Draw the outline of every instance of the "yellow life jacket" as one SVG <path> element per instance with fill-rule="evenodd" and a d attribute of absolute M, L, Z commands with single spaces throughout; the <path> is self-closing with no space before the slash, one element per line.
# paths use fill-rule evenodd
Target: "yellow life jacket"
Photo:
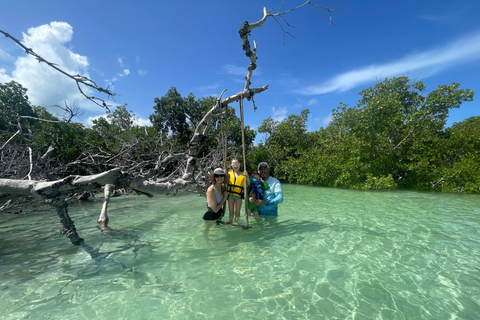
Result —
<path fill-rule="evenodd" d="M 239 197 L 243 199 L 244 195 L 244 181 L 245 177 L 244 173 L 242 173 L 238 176 L 236 177 L 232 169 L 228 173 L 230 177 L 229 183 L 228 186 L 228 193 L 229 195 L 233 195 Z"/>

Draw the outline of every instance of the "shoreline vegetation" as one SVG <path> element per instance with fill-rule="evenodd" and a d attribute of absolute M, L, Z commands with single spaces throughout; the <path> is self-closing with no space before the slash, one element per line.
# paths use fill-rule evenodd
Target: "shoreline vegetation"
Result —
<path fill-rule="evenodd" d="M 474 92 L 468 89 L 461 89 L 459 84 L 444 85 L 426 94 L 423 82 L 411 82 L 408 77 L 388 78 L 361 92 L 361 98 L 355 107 L 349 107 L 341 102 L 332 112 L 332 120 L 329 125 L 316 131 L 307 131 L 308 109 L 302 110 L 299 115 L 291 115 L 283 121 L 275 121 L 271 118 L 266 118 L 256 132 L 248 126 L 245 127 L 245 139 L 247 170 L 255 171 L 254 164 L 265 161 L 272 165 L 275 177 L 286 183 L 368 190 L 404 189 L 458 193 L 480 193 L 480 116 L 471 117 L 446 128 L 449 109 L 459 108 L 462 103 L 473 100 Z M 183 98 L 173 86 L 161 99 L 156 98 L 151 126 L 134 126 L 134 115 L 125 105 L 119 106 L 105 118 L 98 118 L 90 129 L 79 123 L 60 121 L 43 107 L 31 105 L 25 88 L 14 81 L 0 85 L 0 102 L 1 179 L 29 179 L 50 181 L 72 175 L 89 175 L 117 168 L 130 174 L 152 170 L 157 167 L 159 157 L 155 152 L 160 141 L 164 150 L 185 150 L 198 122 L 209 109 L 215 97 L 197 99 L 191 94 Z M 221 163 L 221 159 L 213 159 L 212 155 L 222 149 L 221 141 L 215 138 L 222 134 L 220 118 L 210 126 L 200 157 L 208 165 Z M 233 107 L 228 106 L 226 112 L 229 123 L 227 138 L 229 148 L 227 158 L 241 154 L 240 123 Z M 164 172 L 169 173 L 176 171 L 175 164 L 166 162 Z M 253 145 L 257 133 L 265 137 L 259 145 Z M 173 103 L 181 101 L 181 108 L 172 108 Z"/>
<path fill-rule="evenodd" d="M 265 142 L 255 147 L 247 163 L 266 161 L 274 167 L 274 177 L 289 183 L 368 190 L 383 190 L 400 189 L 447 192 L 452 193 L 480 193 L 480 116 L 474 116 L 446 128 L 449 110 L 460 107 L 462 103 L 473 100 L 474 92 L 468 89 L 460 89 L 460 84 L 442 85 L 427 94 L 423 82 L 411 82 L 408 77 L 387 78 L 360 93 L 361 97 L 355 107 L 349 107 L 342 103 L 332 111 L 332 120 L 327 126 L 316 131 L 307 131 L 308 109 L 302 110 L 300 115 L 292 115 L 279 123 L 271 118 L 265 120 L 257 131 L 266 137 Z"/>

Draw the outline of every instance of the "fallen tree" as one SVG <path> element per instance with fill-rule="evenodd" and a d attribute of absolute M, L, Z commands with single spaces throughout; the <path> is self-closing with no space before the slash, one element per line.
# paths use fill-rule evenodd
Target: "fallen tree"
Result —
<path fill-rule="evenodd" d="M 270 16 L 281 25 L 279 19 L 285 21 L 284 14 L 308 5 L 320 7 L 331 13 L 332 10 L 307 1 L 301 5 L 285 12 L 272 13 L 264 8 L 263 17 L 257 22 L 250 24 L 247 20 L 243 23 L 239 31 L 243 50 L 250 61 L 245 79 L 245 85 L 243 90 L 225 98 L 219 97 L 197 126 L 184 152 L 168 153 L 158 152 L 162 154 L 152 165 L 156 169 L 146 174 L 132 174 L 117 168 L 96 174 L 84 175 L 71 175 L 51 181 L 32 179 L 31 174 L 34 161 L 30 155 L 30 170 L 27 176 L 28 180 L 12 179 L 0 179 L 0 200 L 7 201 L 17 198 L 31 197 L 54 207 L 62 225 L 61 233 L 68 237 L 74 245 L 79 245 L 83 240 L 78 234 L 68 211 L 68 202 L 73 196 L 83 194 L 87 192 L 104 192 L 104 201 L 98 222 L 102 228 L 107 228 L 109 219 L 107 212 L 108 204 L 115 189 L 128 189 L 150 197 L 157 194 L 174 194 L 179 190 L 189 189 L 203 194 L 208 186 L 208 174 L 207 170 L 211 170 L 221 163 L 220 159 L 211 156 L 207 161 L 198 157 L 200 151 L 207 137 L 206 132 L 212 121 L 226 111 L 228 105 L 237 101 L 241 104 L 244 99 L 254 102 L 254 96 L 268 89 L 268 85 L 256 88 L 250 88 L 253 72 L 256 68 L 257 54 L 257 48 L 255 42 L 252 49 L 249 37 L 252 30 L 261 26 Z M 42 58 L 6 32 L 0 30 L 5 36 L 12 39 L 24 49 L 27 53 L 32 55 L 40 62 L 45 63 L 74 80 L 83 94 L 80 85 L 85 85 L 109 96 L 116 95 L 107 89 L 100 88 L 90 79 L 80 76 L 72 76 L 67 74 L 55 65 Z M 171 161 L 176 161 L 177 167 L 173 172 L 166 172 L 167 165 Z M 87 98 L 107 108 L 104 100 L 92 97 Z M 2 149 L 10 142 L 11 138 L 2 144 Z M 282 28 L 284 35 L 289 34 Z"/>

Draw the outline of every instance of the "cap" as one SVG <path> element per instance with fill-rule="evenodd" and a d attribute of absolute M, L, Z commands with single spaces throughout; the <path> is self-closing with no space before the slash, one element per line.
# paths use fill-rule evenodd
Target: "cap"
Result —
<path fill-rule="evenodd" d="M 268 169 L 269 169 L 269 166 L 266 162 L 262 162 L 258 164 L 257 170 L 258 170 L 262 167 L 264 167 Z"/>

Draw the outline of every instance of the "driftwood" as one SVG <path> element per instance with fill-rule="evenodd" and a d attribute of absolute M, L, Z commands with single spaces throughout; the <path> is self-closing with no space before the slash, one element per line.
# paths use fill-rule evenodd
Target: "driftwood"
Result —
<path fill-rule="evenodd" d="M 220 97 L 199 123 L 184 153 L 171 154 L 164 158 L 159 157 L 152 165 L 156 176 L 149 173 L 143 176 L 132 175 L 117 168 L 97 174 L 85 175 L 72 175 L 51 181 L 30 180 L 31 169 L 28 175 L 29 180 L 5 179 L 0 179 L 0 199 L 7 202 L 12 199 L 24 197 L 30 197 L 48 204 L 54 207 L 62 225 L 61 233 L 67 236 L 73 244 L 78 245 L 84 240 L 78 235 L 73 221 L 70 217 L 68 211 L 68 200 L 74 195 L 81 195 L 87 192 L 97 193 L 103 191 L 104 200 L 98 222 L 102 230 L 107 230 L 109 220 L 107 212 L 108 204 L 115 189 L 128 189 L 150 197 L 156 194 L 174 194 L 179 190 L 188 188 L 204 194 L 208 183 L 208 174 L 197 157 L 206 139 L 206 132 L 209 125 L 215 117 L 221 115 L 229 104 L 245 98 L 252 102 L 255 95 L 268 89 L 268 85 L 257 88 L 250 88 L 252 75 L 256 67 L 257 55 L 257 47 L 255 42 L 252 50 L 248 37 L 253 29 L 261 27 L 268 17 L 273 17 L 281 27 L 280 18 L 286 23 L 283 15 L 299 8 L 309 5 L 324 8 L 329 14 L 334 10 L 312 4 L 309 0 L 301 5 L 285 12 L 272 13 L 264 8 L 262 18 L 257 22 L 250 24 L 246 20 L 241 26 L 239 33 L 242 43 L 242 48 L 250 61 L 245 79 L 245 86 L 243 90 L 224 99 Z M 66 73 L 51 63 L 39 56 L 7 33 L 0 30 L 6 36 L 12 39 L 25 50 L 28 54 L 32 55 L 39 61 L 47 64 L 56 70 L 76 81 L 80 91 L 80 83 L 110 96 L 115 96 L 109 90 L 98 87 L 92 80 L 78 75 L 73 76 Z M 181 170 L 174 175 L 160 178 L 160 174 L 164 171 L 169 162 L 173 160 L 182 160 L 184 164 Z M 93 97 L 86 97 L 98 104 L 106 106 L 105 100 Z M 221 162 L 216 160 L 208 166 L 213 169 Z M 85 163 L 79 160 L 76 165 L 85 167 Z M 13 137 L 1 145 L 3 149 Z M 289 33 L 282 28 L 284 35 Z M 47 152 L 43 157 L 49 157 Z M 83 170 L 88 172 L 88 167 Z"/>

